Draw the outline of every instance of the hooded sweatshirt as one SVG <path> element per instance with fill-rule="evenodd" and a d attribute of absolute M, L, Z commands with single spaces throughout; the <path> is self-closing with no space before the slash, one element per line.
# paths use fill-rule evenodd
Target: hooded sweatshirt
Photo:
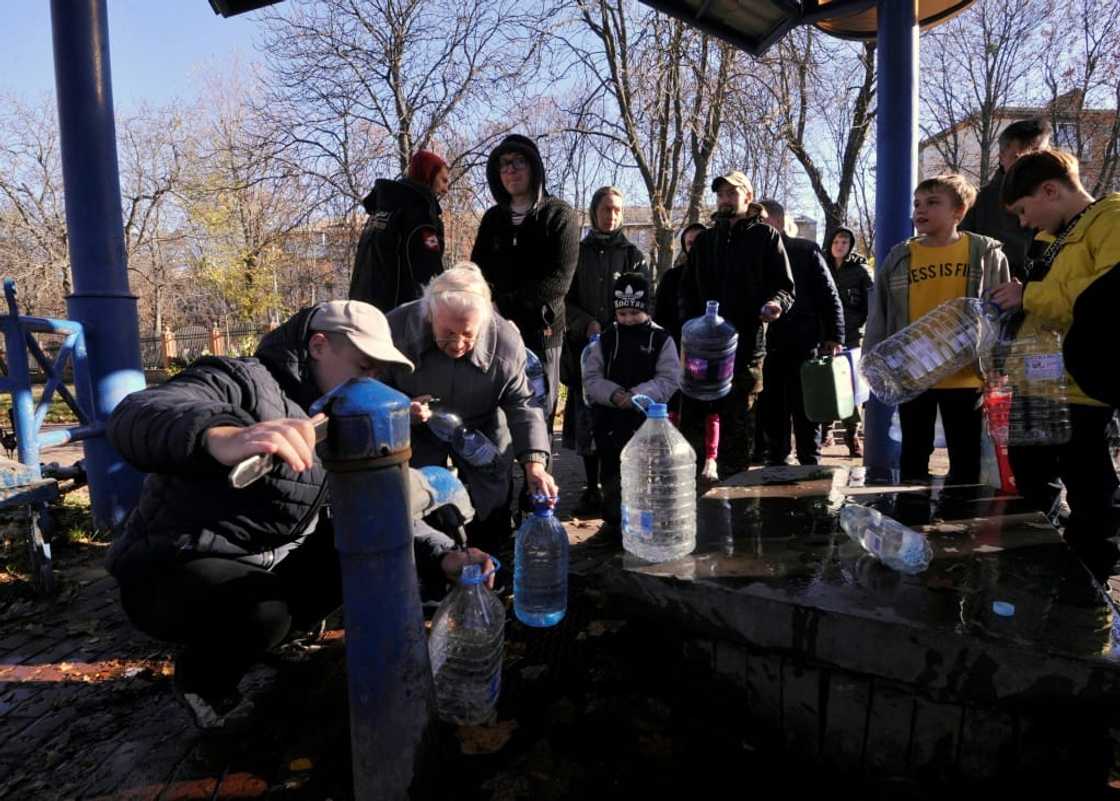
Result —
<path fill-rule="evenodd" d="M 825 257 L 834 279 L 843 308 L 845 327 L 845 332 L 843 344 L 847 348 L 859 347 L 862 339 L 862 329 L 866 322 L 868 314 L 868 304 L 873 281 L 865 258 L 854 250 L 855 236 L 851 228 L 839 227 L 833 233 L 824 252 Z M 837 268 L 831 253 L 832 244 L 836 236 L 841 233 L 846 233 L 853 244 L 842 264 Z"/>
<path fill-rule="evenodd" d="M 566 325 L 565 299 L 575 272 L 579 250 L 579 222 L 574 209 L 562 200 L 550 196 L 546 190 L 544 166 L 535 142 L 521 135 L 512 135 L 505 138 L 490 155 L 487 166 L 488 183 L 496 203 L 483 215 L 471 256 L 491 286 L 495 303 L 501 315 L 517 325 L 527 346 L 536 351 L 561 346 Z M 512 198 L 502 185 L 499 163 L 500 155 L 519 152 L 530 164 L 535 201 L 516 226 L 511 206 Z"/>

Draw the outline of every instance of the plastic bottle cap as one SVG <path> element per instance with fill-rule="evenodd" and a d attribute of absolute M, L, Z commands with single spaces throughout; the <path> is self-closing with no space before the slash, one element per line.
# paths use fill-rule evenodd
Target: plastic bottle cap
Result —
<path fill-rule="evenodd" d="M 992 604 L 992 609 L 995 614 L 1000 616 L 1007 617 L 1013 616 L 1015 613 L 1015 605 L 1012 603 L 1004 601 L 994 601 Z"/>
<path fill-rule="evenodd" d="M 667 405 L 662 403 L 655 403 L 650 405 L 646 411 L 647 418 L 660 419 L 664 419 L 668 418 L 668 412 Z"/>

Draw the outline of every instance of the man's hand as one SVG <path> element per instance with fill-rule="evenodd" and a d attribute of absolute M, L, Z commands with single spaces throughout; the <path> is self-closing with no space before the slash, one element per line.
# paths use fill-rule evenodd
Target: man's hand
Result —
<path fill-rule="evenodd" d="M 267 421 L 246 427 L 230 426 L 218 426 L 207 430 L 205 438 L 206 451 L 218 462 L 227 466 L 234 466 L 246 458 L 259 454 L 271 454 L 298 473 L 308 469 L 314 464 L 314 450 L 316 439 L 314 425 L 326 416 L 320 414 L 310 419 L 295 419 L 289 418 Z"/>
<path fill-rule="evenodd" d="M 431 412 L 429 402 L 433 399 L 430 394 L 416 396 L 411 400 L 410 409 L 410 415 L 413 423 L 426 423 L 431 416 Z"/>
<path fill-rule="evenodd" d="M 610 399 L 615 406 L 620 409 L 627 409 L 631 408 L 632 402 L 634 396 L 628 391 L 623 389 L 618 389 L 613 392 Z"/>
<path fill-rule="evenodd" d="M 483 574 L 490 573 L 486 580 L 486 585 L 489 589 L 493 589 L 494 583 L 494 566 L 488 554 L 476 548 L 469 548 L 465 550 L 453 550 L 444 555 L 440 562 L 440 568 L 450 582 L 457 581 L 464 567 L 469 564 L 481 564 Z"/>
<path fill-rule="evenodd" d="M 780 304 L 775 301 L 769 301 L 762 306 L 760 313 L 760 319 L 764 322 L 771 322 L 779 318 L 782 312 Z"/>
<path fill-rule="evenodd" d="M 556 499 L 559 493 L 558 486 L 555 480 L 545 469 L 544 465 L 538 462 L 529 462 L 524 465 L 525 478 L 529 496 L 541 495 L 551 499 Z"/>
<path fill-rule="evenodd" d="M 601 334 L 602 330 L 600 323 L 596 320 L 592 320 L 588 325 L 586 331 L 586 338 L 589 339 L 594 335 Z"/>
<path fill-rule="evenodd" d="M 833 341 L 825 341 L 821 343 L 821 351 L 822 355 L 829 355 L 836 356 L 843 352 L 843 348 L 840 343 Z"/>
<path fill-rule="evenodd" d="M 1024 288 L 1021 282 L 1016 279 L 1012 279 L 1011 281 L 998 286 L 992 291 L 991 300 L 1003 311 L 1008 311 L 1017 309 L 1021 307 L 1023 298 Z"/>

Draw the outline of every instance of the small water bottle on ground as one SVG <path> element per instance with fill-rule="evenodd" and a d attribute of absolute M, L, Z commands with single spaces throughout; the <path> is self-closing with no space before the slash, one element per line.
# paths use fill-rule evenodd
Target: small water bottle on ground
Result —
<path fill-rule="evenodd" d="M 932 559 L 932 548 L 925 536 L 906 527 L 875 509 L 848 502 L 840 511 L 840 524 L 845 533 L 881 562 L 894 570 L 911 575 L 920 573 L 927 569 Z"/>
<path fill-rule="evenodd" d="M 733 378 L 738 337 L 736 329 L 718 314 L 720 304 L 716 301 L 708 301 L 705 315 L 686 322 L 682 328 L 681 341 L 682 352 L 680 389 L 684 395 L 699 400 L 714 400 L 724 397 L 730 392 Z"/>
<path fill-rule="evenodd" d="M 600 335 L 597 333 L 591 336 L 587 344 L 581 353 L 580 359 L 581 377 L 586 374 L 588 362 L 593 348 L 600 340 Z M 582 385 L 582 399 L 585 406 L 591 407 L 593 402 L 588 392 L 587 386 L 584 382 Z"/>
<path fill-rule="evenodd" d="M 950 376 L 976 362 L 980 354 L 990 349 L 998 333 L 1000 312 L 994 304 L 977 299 L 961 297 L 948 300 L 917 320 L 879 343 L 862 355 L 860 368 L 870 387 L 885 404 L 894 405 L 911 400 Z"/>
<path fill-rule="evenodd" d="M 547 403 L 547 383 L 544 368 L 540 359 L 533 350 L 525 347 L 526 361 L 526 376 L 532 392 L 532 397 L 529 402 L 531 406 L 544 410 Z"/>
<path fill-rule="evenodd" d="M 514 576 L 514 612 L 518 620 L 531 627 L 547 627 L 555 625 L 565 616 L 567 603 L 569 552 L 569 540 L 563 525 L 555 518 L 550 500 L 541 496 L 533 496 L 533 512 L 527 517 L 516 534 Z"/>
<path fill-rule="evenodd" d="M 505 611 L 499 598 L 484 585 L 489 573 L 484 574 L 480 565 L 472 564 L 464 567 L 456 587 L 446 596 L 433 617 L 429 642 L 429 653 L 433 674 L 438 716 L 443 720 L 461 725 L 479 725 L 494 721 L 496 714 L 496 703 L 499 695 L 504 644 Z M 495 571 L 499 566 L 497 560 L 492 558 Z"/>
<path fill-rule="evenodd" d="M 645 410 L 647 418 L 622 450 L 621 501 L 622 543 L 627 552 L 650 562 L 664 562 L 692 553 L 696 544 L 696 454 L 685 438 L 669 420 L 666 404 L 651 403 Z M 649 402 L 643 395 L 634 400 Z"/>

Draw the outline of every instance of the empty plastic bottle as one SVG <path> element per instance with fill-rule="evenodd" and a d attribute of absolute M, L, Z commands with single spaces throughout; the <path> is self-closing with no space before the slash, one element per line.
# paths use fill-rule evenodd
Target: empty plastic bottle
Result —
<path fill-rule="evenodd" d="M 466 565 L 456 586 L 445 598 L 433 616 L 429 644 L 429 654 L 433 673 L 437 711 L 442 720 L 462 725 L 478 725 L 494 721 L 500 688 L 504 640 L 505 612 L 501 600 L 484 585 L 486 577 L 479 565 Z"/>
<path fill-rule="evenodd" d="M 845 533 L 881 562 L 894 570 L 911 575 L 923 572 L 929 565 L 932 559 L 932 549 L 926 537 L 874 509 L 856 504 L 848 503 L 840 511 L 840 524 Z"/>
<path fill-rule="evenodd" d="M 681 341 L 682 352 L 680 389 L 684 395 L 699 400 L 714 400 L 726 396 L 730 391 L 733 378 L 738 337 L 736 329 L 718 314 L 719 306 L 718 301 L 707 301 L 705 315 L 686 322 L 682 328 Z"/>
<path fill-rule="evenodd" d="M 526 518 L 516 534 L 514 576 L 514 613 L 523 624 L 535 627 L 548 627 L 554 625 L 565 617 L 567 602 L 569 551 L 569 542 L 565 529 L 555 517 L 548 498 L 533 496 L 533 512 Z"/>
<path fill-rule="evenodd" d="M 1056 331 L 1041 329 L 1030 333 L 1023 333 L 1011 340 L 1001 342 L 998 348 L 1001 356 L 995 360 L 1007 377 L 1012 389 L 1012 399 L 1008 419 L 1007 442 L 1010 446 L 1055 445 L 1067 443 L 1071 436 L 1071 429 L 1067 379 L 1063 361 L 1061 334 Z"/>
<path fill-rule="evenodd" d="M 651 404 L 645 411 L 647 418 L 622 451 L 621 500 L 622 544 L 627 552 L 647 561 L 660 562 L 679 558 L 692 552 L 696 544 L 696 456 L 693 448 L 669 420 L 666 404 Z"/>
<path fill-rule="evenodd" d="M 587 344 L 581 353 L 580 362 L 581 376 L 586 374 L 587 367 L 593 347 L 600 341 L 600 334 L 593 334 L 590 338 Z M 586 384 L 582 384 L 582 399 L 585 406 L 590 407 L 594 404 L 588 392 Z"/>
<path fill-rule="evenodd" d="M 471 465 L 477 467 L 485 467 L 495 464 L 501 452 L 490 438 L 477 429 L 467 428 L 457 414 L 444 410 L 433 410 L 427 422 L 429 429 L 441 440 L 448 443 L 456 455 Z"/>
<path fill-rule="evenodd" d="M 543 410 L 547 404 L 547 386 L 544 368 L 542 362 L 532 349 L 525 348 L 526 360 L 526 376 L 532 392 L 532 397 L 529 405 Z"/>
<path fill-rule="evenodd" d="M 956 298 L 944 302 L 916 321 L 887 338 L 863 354 L 860 368 L 870 387 L 885 404 L 894 405 L 911 400 L 946 378 L 976 362 L 980 353 L 991 348 L 999 329 L 999 309 L 994 304 L 972 298 Z"/>

